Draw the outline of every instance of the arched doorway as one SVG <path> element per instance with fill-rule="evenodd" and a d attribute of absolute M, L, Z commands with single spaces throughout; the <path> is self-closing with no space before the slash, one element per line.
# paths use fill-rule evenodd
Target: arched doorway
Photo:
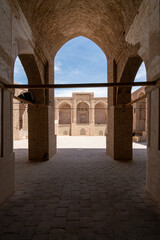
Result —
<path fill-rule="evenodd" d="M 100 102 L 95 105 L 95 134 L 101 136 L 106 135 L 107 131 L 107 104 L 103 103 L 104 102 Z"/>
<path fill-rule="evenodd" d="M 77 124 L 89 124 L 89 108 L 88 104 L 84 102 L 80 102 L 77 106 Z"/>
<path fill-rule="evenodd" d="M 63 102 L 65 103 L 62 103 L 59 107 L 59 120 L 58 131 L 58 135 L 70 135 L 71 131 L 71 107 L 69 103 Z"/>
<path fill-rule="evenodd" d="M 71 124 L 71 107 L 68 103 L 64 103 L 60 105 L 59 110 L 59 124 Z"/>
<path fill-rule="evenodd" d="M 48 91 L 44 91 L 43 89 L 33 89 L 28 91 L 33 95 L 34 104 L 28 104 L 28 140 L 29 160 L 35 161 L 39 161 L 48 160 L 55 152 L 55 147 L 53 147 L 55 140 L 54 129 L 52 124 L 48 125 L 49 120 L 54 116 L 54 110 L 52 106 L 48 107 Z M 28 84 L 42 84 L 42 76 L 39 65 L 38 65 L 36 56 L 33 54 L 19 54 L 19 58 L 22 64 L 27 77 Z M 45 70 L 46 75 L 47 79 L 47 63 Z M 22 126 L 22 120 L 21 124 Z"/>
<path fill-rule="evenodd" d="M 86 37 L 82 36 L 79 36 L 72 39 L 67 42 L 60 48 L 55 57 L 54 73 L 55 79 L 55 84 L 63 84 L 90 83 L 107 82 L 107 59 L 105 54 L 99 46 L 95 44 L 95 42 Z M 59 119 L 58 121 L 58 113 L 59 103 L 63 101 L 68 101 L 71 106 L 71 136 L 95 136 L 95 126 L 94 107 L 97 100 L 100 101 L 102 97 L 107 99 L 107 88 L 74 88 L 70 89 L 66 89 L 56 89 L 54 97 L 55 101 L 55 114 L 56 118 L 55 125 L 56 130 Z"/>
<path fill-rule="evenodd" d="M 107 124 L 107 107 L 105 103 L 100 102 L 96 104 L 95 107 L 95 124 Z"/>
<path fill-rule="evenodd" d="M 15 148 L 18 142 L 16 143 L 17 140 L 24 140 L 24 145 L 27 149 L 28 147 L 28 105 L 19 101 L 18 100 L 13 98 L 13 137 Z M 14 81 L 15 83 L 19 83 L 28 84 L 28 80 L 22 64 L 18 56 L 15 61 L 14 68 Z M 14 95 L 17 96 L 21 95 L 27 91 L 27 89 L 25 90 L 16 89 Z"/>

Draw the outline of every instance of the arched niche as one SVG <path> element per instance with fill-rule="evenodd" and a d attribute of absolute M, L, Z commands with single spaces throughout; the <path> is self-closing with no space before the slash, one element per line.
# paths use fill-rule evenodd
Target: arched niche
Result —
<path fill-rule="evenodd" d="M 107 105 L 105 103 L 101 102 L 100 102 L 96 104 L 95 107 L 95 124 L 107 124 Z"/>
<path fill-rule="evenodd" d="M 69 104 L 64 102 L 64 103 L 61 104 L 59 108 L 59 124 L 71 124 L 71 106 Z"/>
<path fill-rule="evenodd" d="M 84 102 L 80 102 L 77 106 L 77 123 L 80 124 L 89 124 L 89 108 L 88 104 Z"/>

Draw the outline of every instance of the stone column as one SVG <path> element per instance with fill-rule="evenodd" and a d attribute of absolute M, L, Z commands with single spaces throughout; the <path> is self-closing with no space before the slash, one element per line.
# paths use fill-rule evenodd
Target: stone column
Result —
<path fill-rule="evenodd" d="M 71 136 L 76 136 L 76 132 L 77 118 L 77 108 L 76 101 L 73 96 L 72 109 L 71 113 L 72 111 L 71 121 Z"/>
<path fill-rule="evenodd" d="M 108 91 L 108 124 L 107 145 L 107 153 L 115 160 L 132 160 L 132 131 L 133 117 L 132 107 L 130 107 L 124 108 L 123 105 L 117 106 L 116 105 L 116 93 L 114 88 L 109 88 Z M 109 59 L 108 64 L 108 81 L 111 82 L 116 82 L 117 69 L 116 66 L 114 59 Z M 125 91 L 122 96 L 122 101 L 123 99 L 123 95 L 125 98 Z"/>
<path fill-rule="evenodd" d="M 94 136 L 95 134 L 95 113 L 94 104 L 94 100 L 91 100 L 90 102 L 89 117 L 89 122 L 90 132 L 90 136 Z"/>
<path fill-rule="evenodd" d="M 42 161 L 49 160 L 56 152 L 56 139 L 54 127 L 54 93 L 53 89 L 46 91 L 38 90 L 34 90 L 33 93 L 35 97 L 35 100 L 38 105 L 38 107 L 34 107 L 30 106 L 28 108 L 29 130 L 29 160 L 36 161 Z M 49 83 L 53 83 L 54 81 L 54 75 L 53 77 L 54 69 L 54 65 L 51 60 L 46 66 L 43 65 L 45 72 L 45 81 L 48 77 L 47 82 Z M 28 66 L 28 61 L 27 64 L 26 69 Z M 47 65 L 47 70 L 46 68 Z"/>
<path fill-rule="evenodd" d="M 122 108 L 124 107 L 119 108 L 115 106 L 111 106 L 109 110 L 108 117 L 109 115 L 108 126 L 107 145 L 107 153 L 115 160 L 132 160 L 132 107 Z"/>
<path fill-rule="evenodd" d="M 113 133 L 111 131 L 109 132 L 110 125 L 112 125 L 112 117 L 110 115 L 110 107 L 114 106 L 116 102 L 115 101 L 116 97 L 115 94 L 115 89 L 113 88 L 108 88 L 108 123 L 107 125 L 108 129 L 106 141 L 106 149 L 107 153 L 111 154 L 112 151 L 114 151 L 110 149 L 114 147 L 115 146 L 111 145 L 113 137 Z M 107 60 L 107 68 L 108 82 L 114 82 L 116 81 L 115 77 L 115 73 L 116 71 L 115 66 L 114 59 L 110 57 L 108 57 Z M 114 131 L 114 128 L 111 129 Z"/>
<path fill-rule="evenodd" d="M 15 190 L 15 157 L 13 151 L 13 94 L 5 89 L 0 89 L 0 204 L 6 200 Z M 5 1 L 1 1 L 0 14 L 0 27 L 1 31 L 0 36 L 0 78 L 1 82 L 8 83 L 13 83 L 13 70 L 14 62 L 12 54 L 13 49 L 12 40 L 13 36 L 12 31 L 12 16 L 11 9 L 8 4 L 8 1 L 3 0 Z"/>
<path fill-rule="evenodd" d="M 13 95 L 9 92 L 5 90 L 1 90 L 0 93 L 0 129 L 0 180 L 0 203 L 1 203 L 14 192 L 15 188 L 15 160 L 14 162 L 15 157 L 13 151 L 13 128 L 12 124 L 13 120 L 13 107 L 12 109 L 13 104 L 12 99 L 13 99 Z"/>
<path fill-rule="evenodd" d="M 37 107 L 28 106 L 29 118 L 29 160 L 36 161 L 43 161 L 48 160 L 55 154 L 56 150 L 56 142 L 54 132 L 54 118 L 53 107 L 44 105 L 40 105 Z"/>

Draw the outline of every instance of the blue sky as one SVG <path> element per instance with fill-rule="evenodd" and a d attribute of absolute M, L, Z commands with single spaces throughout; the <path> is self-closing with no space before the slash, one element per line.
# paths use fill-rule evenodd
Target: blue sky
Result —
<path fill-rule="evenodd" d="M 55 83 L 61 84 L 80 83 L 103 83 L 107 82 L 107 60 L 105 55 L 101 49 L 92 41 L 84 37 L 78 37 L 71 40 L 64 45 L 62 47 L 58 52 L 54 60 L 55 62 Z M 88 88 L 84 89 L 59 89 L 55 90 L 55 96 L 63 96 L 67 97 L 72 96 L 72 92 L 94 92 L 95 97 L 103 97 L 107 96 L 107 88 Z M 22 84 L 28 82 L 26 75 L 18 57 L 15 62 L 14 75 L 14 81 Z M 146 81 L 146 72 L 145 67 L 143 62 L 141 66 L 137 73 L 135 81 Z"/>

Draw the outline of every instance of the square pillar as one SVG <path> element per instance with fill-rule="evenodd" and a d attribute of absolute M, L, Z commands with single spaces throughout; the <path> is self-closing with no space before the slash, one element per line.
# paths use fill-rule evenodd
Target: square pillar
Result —
<path fill-rule="evenodd" d="M 112 106 L 109 108 L 108 117 L 108 125 L 109 125 L 107 137 L 107 153 L 115 160 L 121 160 L 123 161 L 132 160 L 132 107 L 120 107 Z"/>
<path fill-rule="evenodd" d="M 36 161 L 45 161 L 50 159 L 56 152 L 56 137 L 54 133 L 54 111 L 53 106 L 43 105 L 39 105 L 38 107 L 34 107 L 30 106 L 28 108 L 29 131 L 29 160 Z"/>
<path fill-rule="evenodd" d="M 12 98 L 12 94 L 9 92 L 5 90 L 1 89 L 0 92 L 0 204 L 6 200 L 15 190 L 15 156 L 13 152 L 13 128 L 12 123 L 13 117 Z"/>

